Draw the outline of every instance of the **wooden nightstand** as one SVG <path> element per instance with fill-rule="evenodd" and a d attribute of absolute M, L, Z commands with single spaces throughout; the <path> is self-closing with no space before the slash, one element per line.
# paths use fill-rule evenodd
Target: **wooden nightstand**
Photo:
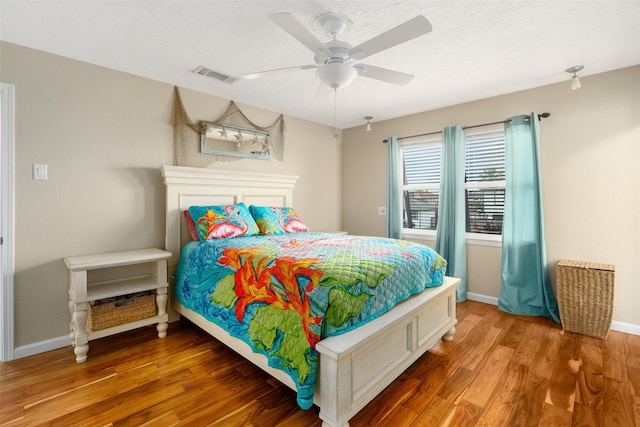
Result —
<path fill-rule="evenodd" d="M 88 341 L 132 329 L 157 323 L 158 338 L 165 338 L 168 325 L 167 303 L 168 297 L 167 260 L 172 254 L 164 250 L 153 248 L 118 252 L 68 257 L 64 259 L 70 275 L 69 296 L 69 308 L 71 313 L 70 336 L 77 362 L 82 363 L 87 359 Z M 87 303 L 93 301 L 151 290 L 156 292 L 157 315 L 151 317 L 94 331 L 87 328 Z M 105 270 L 121 268 L 120 276 L 113 270 L 115 278 L 105 279 L 100 277 Z"/>

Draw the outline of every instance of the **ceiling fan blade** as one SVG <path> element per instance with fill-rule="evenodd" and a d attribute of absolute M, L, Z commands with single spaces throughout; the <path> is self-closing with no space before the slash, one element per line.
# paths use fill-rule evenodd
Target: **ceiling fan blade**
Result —
<path fill-rule="evenodd" d="M 405 85 L 415 77 L 412 75 L 392 70 L 365 64 L 357 64 L 355 67 L 358 73 L 358 75 L 398 85 Z"/>
<path fill-rule="evenodd" d="M 246 79 L 254 79 L 268 75 L 272 75 L 281 74 L 297 70 L 301 70 L 314 69 L 318 67 L 315 65 L 304 65 L 300 66 L 296 66 L 269 70 L 244 74 L 241 76 Z"/>
<path fill-rule="evenodd" d="M 408 41 L 432 31 L 432 27 L 429 21 L 423 15 L 419 15 L 414 18 L 387 31 L 359 45 L 352 48 L 349 53 L 350 57 L 359 60 L 384 50 Z"/>
<path fill-rule="evenodd" d="M 289 13 L 284 12 L 270 15 L 269 18 L 284 30 L 316 54 L 319 51 L 325 52 L 327 55 L 331 55 L 331 51 L 317 38 L 298 21 L 294 16 Z"/>

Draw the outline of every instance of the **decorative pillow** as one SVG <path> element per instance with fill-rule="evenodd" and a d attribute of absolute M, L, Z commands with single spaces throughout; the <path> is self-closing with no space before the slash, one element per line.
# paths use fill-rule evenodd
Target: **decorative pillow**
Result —
<path fill-rule="evenodd" d="M 249 209 L 259 229 L 261 234 L 280 234 L 300 232 L 305 232 L 309 231 L 307 227 L 301 220 L 293 208 L 287 207 L 267 207 L 251 205 Z"/>
<path fill-rule="evenodd" d="M 228 238 L 249 235 L 259 234 L 259 230 L 247 207 L 243 202 L 238 204 L 221 206 L 191 206 L 189 209 L 189 214 L 194 222 L 199 240 L 203 241 L 216 238 Z"/>
<path fill-rule="evenodd" d="M 188 210 L 184 210 L 184 214 L 188 230 L 189 230 L 192 240 L 197 241 L 199 240 L 198 233 L 194 222 L 190 215 Z"/>

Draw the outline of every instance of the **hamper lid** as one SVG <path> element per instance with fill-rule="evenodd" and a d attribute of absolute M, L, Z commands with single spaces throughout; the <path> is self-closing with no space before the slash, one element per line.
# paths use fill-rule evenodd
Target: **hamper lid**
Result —
<path fill-rule="evenodd" d="M 615 271 L 615 265 L 611 264 L 606 264 L 590 262 L 569 260 L 562 260 L 558 262 L 557 266 L 573 267 L 578 268 L 592 269 L 596 270 Z"/>

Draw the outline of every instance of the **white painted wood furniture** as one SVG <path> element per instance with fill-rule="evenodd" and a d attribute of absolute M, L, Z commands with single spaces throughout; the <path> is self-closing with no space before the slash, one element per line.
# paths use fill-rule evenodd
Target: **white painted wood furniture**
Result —
<path fill-rule="evenodd" d="M 159 249 L 152 248 L 136 250 L 69 257 L 64 259 L 69 271 L 70 282 L 69 287 L 69 308 L 71 313 L 70 336 L 77 362 L 81 363 L 87 360 L 88 341 L 132 329 L 157 323 L 158 338 L 165 338 L 168 325 L 167 302 L 168 299 L 167 260 L 172 253 Z M 156 294 L 157 313 L 155 316 L 116 326 L 94 331 L 87 329 L 87 302 L 150 290 L 154 290 Z M 90 272 L 129 266 L 139 266 L 129 272 L 124 268 L 124 274 L 115 279 L 103 280 L 92 280 Z"/>
<path fill-rule="evenodd" d="M 415 361 L 441 339 L 452 340 L 455 332 L 456 317 L 455 290 L 460 279 L 447 277 L 443 285 L 429 289 L 402 302 L 379 318 L 357 329 L 341 335 L 321 340 L 316 347 L 319 353 L 320 368 L 313 402 L 320 408 L 319 416 L 323 421 L 323 427 L 346 427 L 350 419 Z M 183 212 L 191 205 L 214 205 L 240 203 L 268 206 L 291 206 L 296 176 L 171 166 L 162 166 L 162 171 L 167 193 L 166 249 L 173 254 L 169 260 L 169 275 L 173 276 L 182 244 L 190 239 Z M 170 298 L 172 308 L 253 363 L 294 390 L 296 386 L 287 374 L 268 366 L 267 360 L 263 355 L 254 353 L 246 343 L 231 336 L 228 332 Z"/>

